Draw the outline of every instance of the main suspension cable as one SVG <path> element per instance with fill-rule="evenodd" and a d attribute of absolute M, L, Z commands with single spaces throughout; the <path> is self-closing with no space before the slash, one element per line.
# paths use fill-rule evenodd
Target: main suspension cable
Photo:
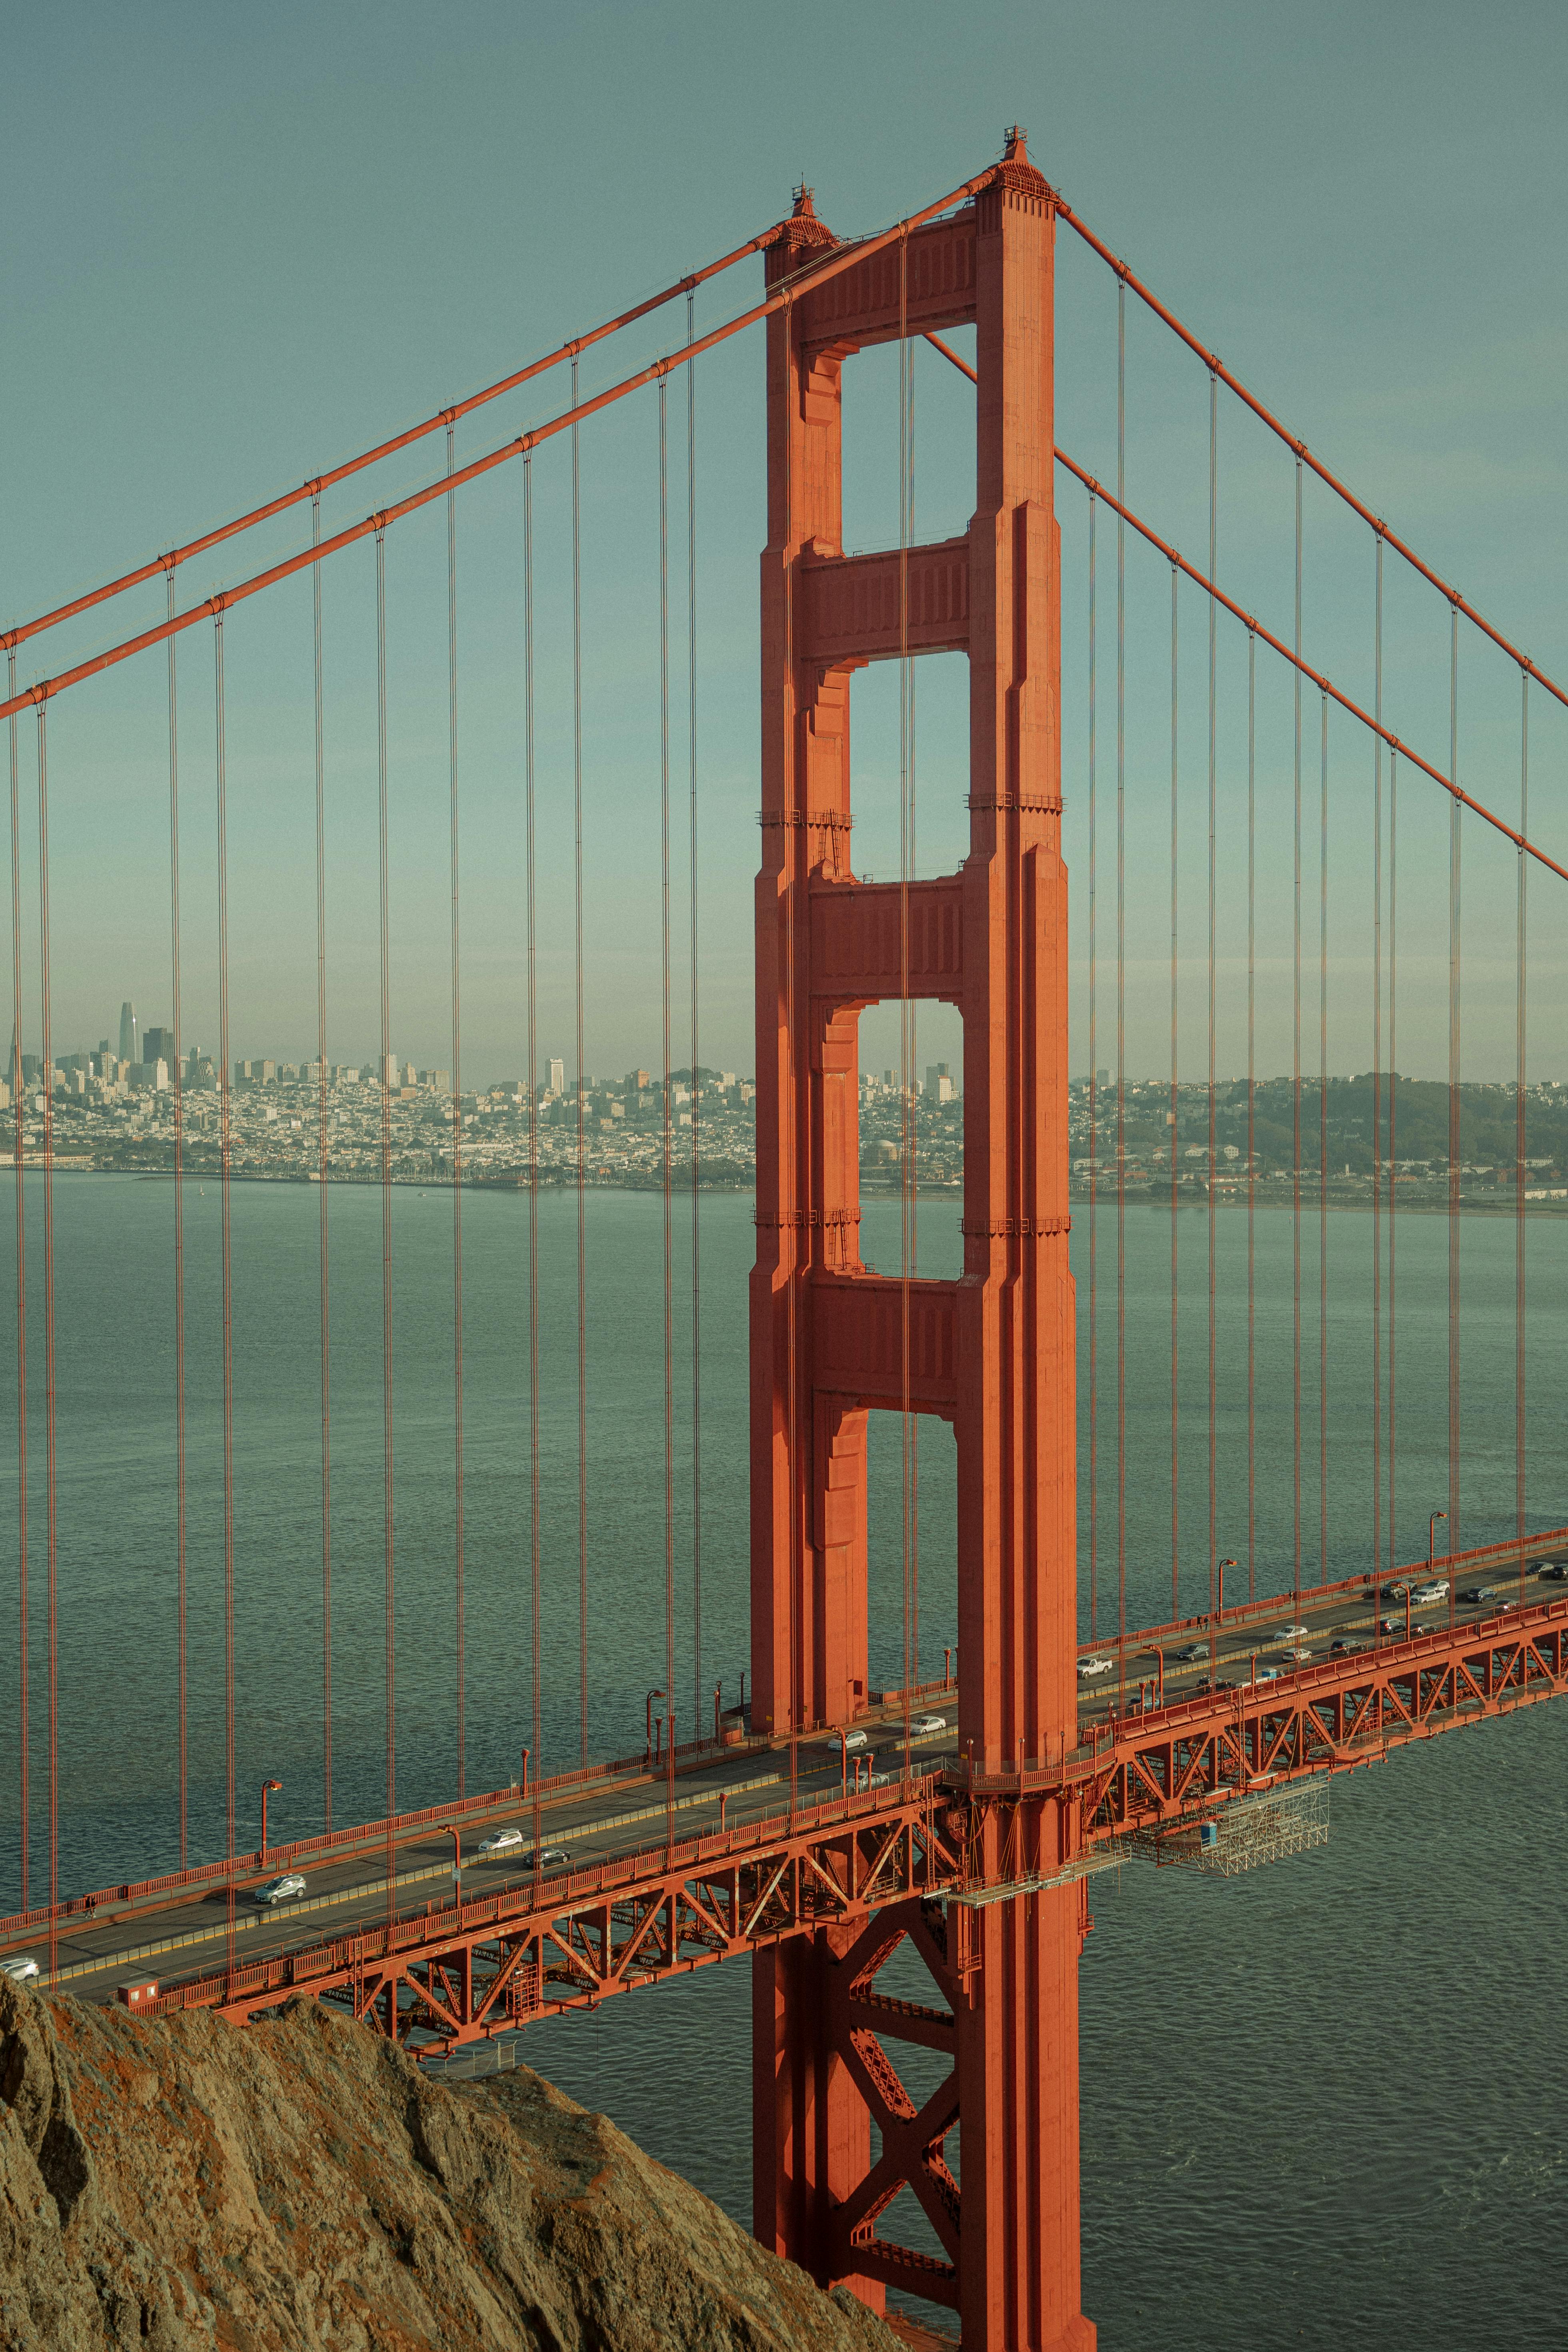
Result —
<path fill-rule="evenodd" d="M 1247 631 L 1247 1548 L 1248 1601 L 1256 1598 L 1256 1217 L 1257 1197 L 1256 1101 L 1256 636 Z"/>
<path fill-rule="evenodd" d="M 761 249 L 776 233 L 770 227 L 713 262 L 672 282 L 659 292 L 464 400 L 449 404 L 417 425 L 233 520 L 35 619 L 0 633 L 0 643 L 15 646 L 146 581 L 237 535 L 309 499 L 318 502 L 321 493 L 436 432 L 528 382 L 614 334 Z"/>

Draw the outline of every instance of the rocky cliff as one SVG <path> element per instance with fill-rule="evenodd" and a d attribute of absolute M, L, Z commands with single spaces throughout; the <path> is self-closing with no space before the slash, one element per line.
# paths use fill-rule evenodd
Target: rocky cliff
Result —
<path fill-rule="evenodd" d="M 443 2087 L 372 2034 L 301 1999 L 276 2021 L 239 2031 L 198 2012 L 163 2022 L 28 1994 L 0 1979 L 0 2344 L 6 2352 L 87 2352 L 132 2345 L 165 2352 L 330 2347 L 338 2352 L 895 2352 L 896 2336 L 847 2294 L 824 2294 L 797 2269 L 763 2252 L 697 2192 L 648 2158 L 605 2118 L 583 2110 L 526 2069 L 489 2082 Z"/>

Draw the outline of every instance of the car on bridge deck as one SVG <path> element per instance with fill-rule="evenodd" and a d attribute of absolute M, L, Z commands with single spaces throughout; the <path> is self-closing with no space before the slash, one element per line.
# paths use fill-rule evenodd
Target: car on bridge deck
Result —
<path fill-rule="evenodd" d="M 1350 1654 L 1363 1652 L 1369 1646 L 1365 1642 L 1358 1639 L 1336 1639 L 1331 1644 L 1331 1654 L 1337 1655 Z"/>
<path fill-rule="evenodd" d="M 520 1851 L 524 1844 L 524 1834 L 521 1827 L 508 1826 L 497 1830 L 480 1843 L 476 1851 L 479 1855 L 486 1857 Z"/>
<path fill-rule="evenodd" d="M 17 1956 L 0 1961 L 0 1973 L 16 1983 L 29 1983 L 37 1979 L 40 1972 L 37 1960 L 30 1956 Z"/>
<path fill-rule="evenodd" d="M 1560 1581 L 1568 1580 L 1568 1562 L 1545 1561 L 1538 1564 L 1534 1571 L 1540 1580 Z"/>
<path fill-rule="evenodd" d="M 1205 1643 L 1193 1643 L 1177 1649 L 1173 1654 L 1177 1663 L 1187 1664 L 1208 1660 L 1210 1654 L 1209 1645 Z"/>
<path fill-rule="evenodd" d="M 1077 1672 L 1080 1679 L 1093 1678 L 1112 1672 L 1115 1661 L 1109 1655 L 1097 1655 L 1079 1662 Z"/>
<path fill-rule="evenodd" d="M 1273 1636 L 1268 1637 L 1281 1643 L 1285 1643 L 1308 1636 L 1310 1630 L 1306 1625 L 1296 1624 L 1279 1628 Z"/>
<path fill-rule="evenodd" d="M 531 1849 L 523 1854 L 522 1861 L 525 1867 L 535 1870 L 552 1870 L 570 1867 L 570 1856 L 565 1849 L 554 1846 L 545 1846 L 538 1849 Z"/>
<path fill-rule="evenodd" d="M 1413 1589 L 1410 1597 L 1415 1605 L 1430 1605 L 1447 1599 L 1450 1588 L 1447 1580 L 1433 1580 Z"/>
<path fill-rule="evenodd" d="M 301 1874 L 287 1873 L 253 1890 L 253 1898 L 257 1903 L 269 1906 L 291 1900 L 305 1891 L 307 1881 Z"/>
<path fill-rule="evenodd" d="M 842 1736 L 842 1743 L 845 1749 L 851 1751 L 863 1748 L 868 1745 L 868 1734 L 864 1728 L 847 1730 Z"/>
<path fill-rule="evenodd" d="M 910 1727 L 911 1736 L 927 1736 L 945 1730 L 949 1727 L 945 1715 L 927 1714 L 914 1719 Z"/>
<path fill-rule="evenodd" d="M 1498 1597 L 1498 1588 L 1491 1585 L 1479 1585 L 1461 1589 L 1457 1597 L 1463 1603 L 1473 1605 L 1494 1600 Z"/>

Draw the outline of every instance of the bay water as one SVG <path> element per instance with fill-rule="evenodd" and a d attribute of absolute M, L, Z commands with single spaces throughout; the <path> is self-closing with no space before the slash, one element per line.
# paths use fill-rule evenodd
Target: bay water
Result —
<path fill-rule="evenodd" d="M 1095 1925 L 1081 1969 L 1085 2302 L 1106 2347 L 1560 2345 L 1552 2244 L 1568 2168 L 1568 2063 L 1553 2019 L 1562 1935 L 1568 1711 L 1545 1706 L 1408 1751 L 1334 1785 L 1328 1847 L 1226 1882 L 1134 1866 L 1092 1882 Z M 1079 1628 L 1087 1639 L 1171 1612 L 1207 1607 L 1212 1559 L 1234 1559 L 1226 1597 L 1359 1572 L 1387 1553 L 1387 1328 L 1373 1358 L 1371 1219 L 1331 1214 L 1322 1323 L 1315 1214 L 1302 1225 L 1299 1406 L 1294 1231 L 1288 1212 L 1259 1209 L 1251 1232 L 1252 1465 L 1248 1496 L 1248 1221 L 1229 1208 L 1214 1223 L 1214 1520 L 1210 1526 L 1209 1229 L 1205 1212 L 1129 1205 L 1122 1228 L 1102 1202 L 1093 1230 L 1095 1412 L 1089 1427 L 1090 1232 L 1074 1206 L 1079 1304 Z M 587 1196 L 587 1711 L 580 1710 L 576 1202 L 560 1192 L 538 1202 L 540 1724 L 532 1718 L 533 1458 L 529 1387 L 530 1241 L 526 1194 L 464 1193 L 463 1779 L 471 1790 L 510 1780 L 526 1743 L 546 1769 L 640 1749 L 647 1693 L 665 1678 L 665 1231 L 658 1195 L 595 1190 Z M 54 1183 L 60 1891 L 169 1867 L 179 1859 L 179 1718 L 172 1184 L 61 1171 Z M 300 1184 L 233 1187 L 234 1664 L 238 1840 L 254 1843 L 261 1780 L 282 1780 L 268 1818 L 279 1838 L 308 1834 L 325 1821 L 320 1192 Z M 401 1185 L 393 1199 L 396 1802 L 447 1799 L 458 1782 L 452 1193 Z M 700 1452 L 694 1447 L 690 1200 L 677 1200 L 672 1224 L 678 1736 L 738 1697 L 747 1652 L 746 1276 L 754 1244 L 749 1195 L 700 1198 Z M 381 1199 L 372 1187 L 330 1188 L 331 1817 L 378 1816 L 386 1801 Z M 529 2033 L 522 2054 L 746 2221 L 750 2216 L 750 1972 L 734 1964 Z M 220 1852 L 226 1829 L 221 1234 L 218 1186 L 184 1185 L 188 1853 Z M 1506 1536 L 1515 1516 L 1515 1241 L 1511 1219 L 1467 1217 L 1460 1248 L 1461 1540 Z M 1402 1215 L 1396 1250 L 1394 1553 L 1422 1556 L 1430 1510 L 1447 1508 L 1448 1240 L 1441 1219 Z M 1526 1515 L 1536 1529 L 1568 1521 L 1568 1226 L 1549 1219 L 1528 1231 Z M 29 1892 L 47 1888 L 47 1527 L 42 1184 L 27 1178 Z M 955 1636 L 952 1433 L 919 1425 L 918 1654 L 931 1675 Z M 905 1635 L 900 1420 L 872 1427 L 871 1681 L 900 1681 Z M 16 1905 L 21 1867 L 16 1467 L 0 1474 L 0 1594 L 10 1593 L 0 1716 L 0 1903 Z M 956 1195 L 921 1202 L 920 1271 L 951 1276 L 961 1262 Z M 899 1204 L 867 1200 L 862 1254 L 887 1272 L 900 1263 Z M 1180 1444 L 1173 1504 L 1171 1452 L 1173 1237 Z M 0 1358 L 0 1427 L 16 1426 L 16 1361 Z M 15 1260 L 7 1250 L 0 1317 L 16 1324 Z"/>

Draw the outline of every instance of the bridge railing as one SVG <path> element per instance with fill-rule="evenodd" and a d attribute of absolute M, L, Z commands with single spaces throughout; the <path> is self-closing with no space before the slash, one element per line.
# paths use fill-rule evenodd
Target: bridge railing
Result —
<path fill-rule="evenodd" d="M 524 1791 L 519 1783 L 427 1806 L 292 1841 L 269 1843 L 264 1853 L 258 1849 L 115 1885 L 0 1917 L 0 1945 L 55 1923 L 92 1919 L 103 1911 L 153 1901 L 162 1896 L 204 1888 L 220 1889 L 231 1882 L 275 1873 L 385 1844 L 401 1842 L 418 1831 L 469 1823 L 531 1800 L 535 1793 L 554 1800 L 616 1778 L 647 1773 L 651 1769 L 647 1755 L 588 1765 L 541 1778 Z M 765 1740 L 749 1738 L 725 1744 L 710 1738 L 677 1746 L 675 1762 L 678 1774 L 723 1755 L 732 1757 L 768 1746 Z"/>

